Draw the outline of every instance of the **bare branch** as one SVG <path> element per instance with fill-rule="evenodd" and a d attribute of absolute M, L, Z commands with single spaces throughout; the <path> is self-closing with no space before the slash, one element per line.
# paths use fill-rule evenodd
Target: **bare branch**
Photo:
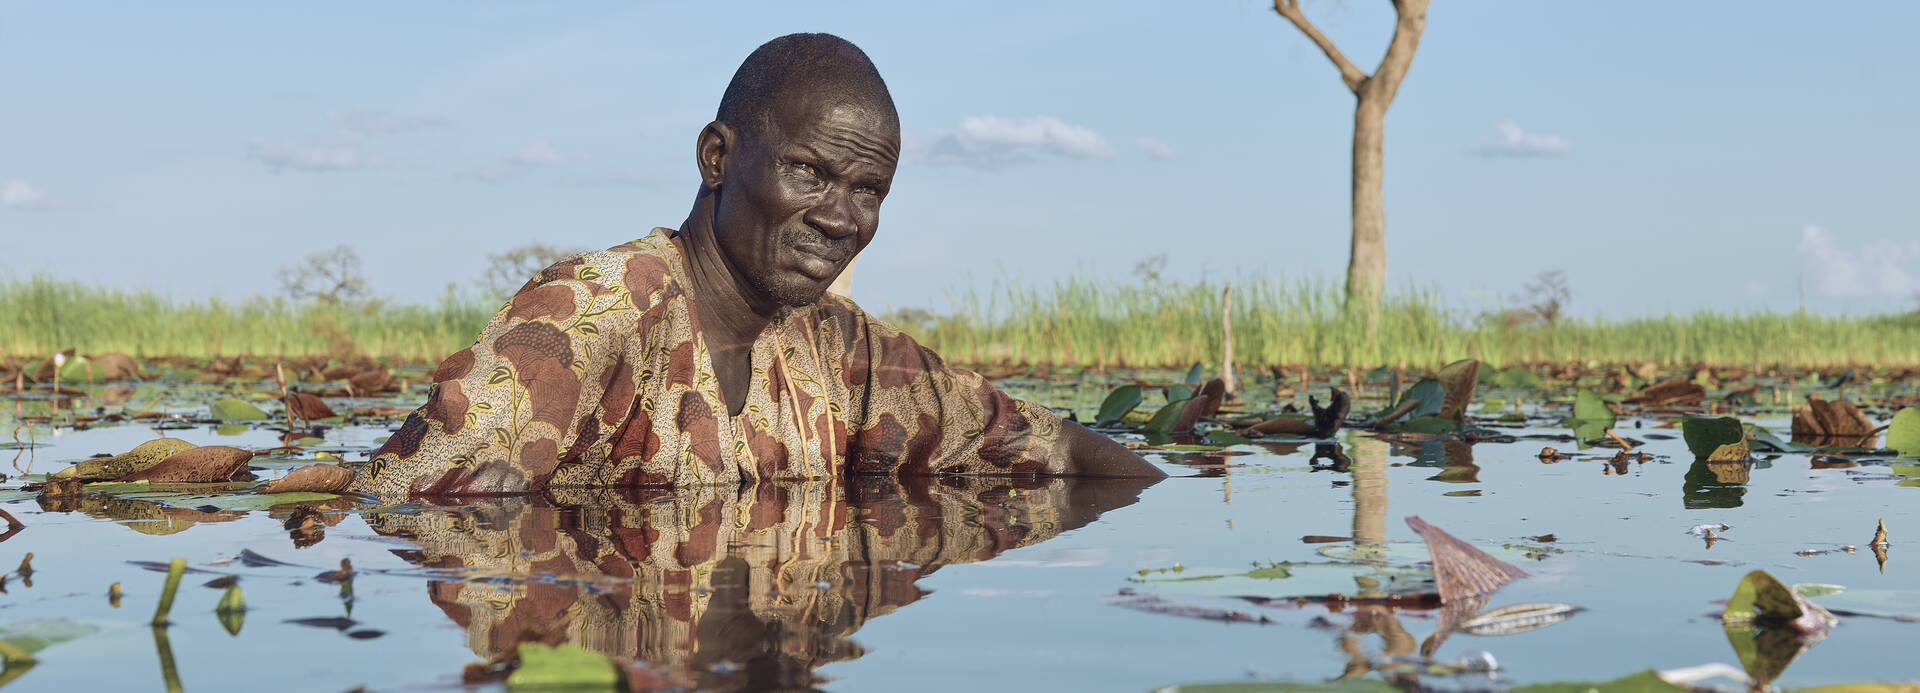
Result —
<path fill-rule="evenodd" d="M 1383 59 L 1366 86 L 1375 98 L 1383 98 L 1388 104 L 1392 101 L 1411 64 L 1424 29 L 1426 13 L 1430 0 L 1393 0 L 1398 17 L 1393 35 Z"/>
<path fill-rule="evenodd" d="M 1273 0 L 1276 12 L 1290 21 L 1322 50 L 1340 71 L 1342 80 L 1351 91 L 1358 94 L 1363 84 L 1368 80 L 1368 76 L 1344 56 L 1331 41 L 1309 22 L 1300 9 L 1299 0 Z M 1420 5 L 1422 26 L 1424 23 L 1424 11 L 1427 0 L 1410 0 Z M 1395 42 L 1397 46 L 1400 35 L 1396 28 Z M 1407 60 L 1411 61 L 1411 50 L 1407 50 Z M 1413 41 L 1417 44 L 1418 34 L 1416 30 Z M 1390 48 L 1389 59 L 1393 55 Z"/>

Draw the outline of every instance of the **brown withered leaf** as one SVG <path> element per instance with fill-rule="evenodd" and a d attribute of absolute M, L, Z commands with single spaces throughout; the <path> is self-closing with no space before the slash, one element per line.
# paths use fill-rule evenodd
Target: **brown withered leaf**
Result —
<path fill-rule="evenodd" d="M 1465 359 L 1448 364 L 1441 369 L 1435 378 L 1444 386 L 1445 395 L 1438 416 L 1443 419 L 1459 422 L 1464 420 L 1465 411 L 1472 398 L 1480 367 L 1480 361 L 1473 359 Z"/>
<path fill-rule="evenodd" d="M 246 462 L 252 458 L 253 452 L 227 446 L 206 446 L 183 451 L 168 457 L 152 467 L 121 477 L 117 481 L 148 481 L 154 483 L 200 483 L 232 480 L 247 471 Z"/>
<path fill-rule="evenodd" d="M 352 471 L 340 466 L 331 464 L 313 464 L 296 469 L 270 484 L 264 492 L 269 494 L 299 492 L 334 493 L 347 489 L 355 476 Z"/>
<path fill-rule="evenodd" d="M 1794 407 L 1791 431 L 1794 442 L 1810 442 L 1860 447 L 1871 447 L 1877 437 L 1873 423 L 1853 404 L 1845 400 L 1824 400 L 1808 394 L 1807 405 Z"/>
<path fill-rule="evenodd" d="M 1647 406 L 1675 406 L 1696 405 L 1705 401 L 1706 389 L 1701 385 L 1683 378 L 1676 378 L 1663 381 L 1647 386 L 1631 397 L 1624 400 L 1625 403 Z"/>
<path fill-rule="evenodd" d="M 288 393 L 286 404 L 295 416 L 307 420 L 324 419 L 339 415 L 327 405 L 323 399 L 318 396 L 296 390 Z"/>
<path fill-rule="evenodd" d="M 361 366 L 354 364 L 347 364 L 343 363 L 327 367 L 318 373 L 323 380 L 332 381 L 346 380 L 363 371 Z"/>
<path fill-rule="evenodd" d="M 363 395 L 397 391 L 395 380 L 391 372 L 383 368 L 376 368 L 364 371 L 349 378 L 349 382 L 355 391 Z"/>
<path fill-rule="evenodd" d="M 1217 377 L 1206 383 L 1186 404 L 1170 431 L 1175 432 L 1184 432 L 1193 430 L 1194 426 L 1200 419 L 1217 413 L 1225 397 L 1225 382 Z"/>
<path fill-rule="evenodd" d="M 1433 563 L 1436 584 L 1442 603 L 1449 603 L 1489 593 L 1514 579 L 1528 575 L 1524 570 L 1495 558 L 1442 530 L 1423 521 L 1417 516 L 1408 516 L 1405 523 L 1425 540 Z"/>

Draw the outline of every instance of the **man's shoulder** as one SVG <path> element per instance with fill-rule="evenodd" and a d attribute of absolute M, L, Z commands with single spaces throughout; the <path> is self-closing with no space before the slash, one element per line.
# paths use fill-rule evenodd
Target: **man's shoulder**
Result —
<path fill-rule="evenodd" d="M 601 250 L 584 251 L 562 259 L 532 277 L 522 291 L 549 284 L 572 284 L 585 288 L 594 295 L 623 291 L 630 296 L 636 306 L 645 306 L 658 301 L 662 294 L 679 286 L 679 253 L 670 237 L 671 229 L 659 228 L 647 236 Z"/>

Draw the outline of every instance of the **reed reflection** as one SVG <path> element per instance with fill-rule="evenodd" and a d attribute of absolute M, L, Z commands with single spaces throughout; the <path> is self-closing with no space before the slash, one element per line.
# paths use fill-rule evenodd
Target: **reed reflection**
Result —
<path fill-rule="evenodd" d="M 896 480 L 877 477 L 837 481 L 767 483 L 741 488 L 704 487 L 673 490 L 549 492 L 548 497 L 491 499 L 414 513 L 379 513 L 367 518 L 376 531 L 416 541 L 420 549 L 397 552 L 411 562 L 461 577 L 429 583 L 429 598 L 466 632 L 468 647 L 487 660 L 510 655 L 522 642 L 572 643 L 624 660 L 641 660 L 683 685 L 720 690 L 811 688 L 820 665 L 859 657 L 865 650 L 850 637 L 868 620 L 927 596 L 914 582 L 946 565 L 980 561 L 1084 525 L 1105 511 L 1130 504 L 1149 482 L 1135 480 L 958 478 Z"/>

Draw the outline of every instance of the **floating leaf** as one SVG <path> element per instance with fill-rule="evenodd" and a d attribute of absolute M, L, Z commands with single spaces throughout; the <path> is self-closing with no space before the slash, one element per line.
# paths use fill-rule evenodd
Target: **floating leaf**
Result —
<path fill-rule="evenodd" d="M 120 478 L 119 481 L 147 481 L 151 483 L 175 483 L 224 481 L 231 480 L 246 469 L 246 463 L 254 454 L 249 451 L 226 446 L 208 446 L 183 451 L 170 456 L 154 466 Z"/>
<path fill-rule="evenodd" d="M 213 417 L 225 421 L 251 421 L 264 420 L 268 418 L 268 413 L 253 404 L 241 399 L 229 397 L 218 401 L 211 405 L 211 410 Z"/>
<path fill-rule="evenodd" d="M 1894 415 L 1887 431 L 1887 447 L 1894 449 L 1904 456 L 1920 456 L 1920 407 L 1905 407 Z"/>
<path fill-rule="evenodd" d="M 619 667 L 607 656 L 570 643 L 552 647 L 537 643 L 522 643 L 518 649 L 520 664 L 506 680 L 509 691 L 555 690 L 578 691 L 617 691 L 621 689 L 621 675 Z"/>
<path fill-rule="evenodd" d="M 194 444 L 176 438 L 161 438 L 140 444 L 128 452 L 108 458 L 84 460 L 53 475 L 54 479 L 75 476 L 83 480 L 101 480 L 116 479 L 152 467 L 176 453 L 195 448 Z"/>
<path fill-rule="evenodd" d="M 233 636 L 238 636 L 244 622 L 246 607 L 244 594 L 238 584 L 229 585 L 217 605 L 215 611 L 218 619 L 224 628 Z"/>
<path fill-rule="evenodd" d="M 1744 428 L 1735 417 L 1695 417 L 1689 416 L 1682 422 L 1683 436 L 1689 449 L 1697 458 L 1712 462 L 1735 462 L 1747 460 L 1750 456 Z"/>
<path fill-rule="evenodd" d="M 1579 682 L 1569 683 L 1547 683 L 1522 686 L 1508 689 L 1508 693 L 1690 693 L 1688 689 L 1668 682 L 1657 672 L 1648 670 L 1640 673 L 1606 682 L 1594 683 Z"/>
<path fill-rule="evenodd" d="M 1803 596 L 1811 598 L 1835 595 L 1844 592 L 1846 588 L 1840 585 L 1811 583 L 1793 585 L 1793 590 Z"/>
<path fill-rule="evenodd" d="M 1605 431 L 1612 428 L 1617 421 L 1617 416 L 1599 395 L 1587 388 L 1580 388 L 1576 395 L 1572 414 L 1564 423 L 1574 429 L 1575 437 L 1583 442 L 1604 437 Z"/>
<path fill-rule="evenodd" d="M 334 493 L 345 490 L 353 481 L 354 475 L 352 471 L 340 466 L 331 464 L 313 464 L 296 469 L 269 485 L 265 492 L 269 494 L 278 494 L 296 492 Z"/>
<path fill-rule="evenodd" d="M 1785 626 L 1801 633 L 1824 633 L 1838 620 L 1825 609 L 1816 605 L 1763 570 L 1754 570 L 1744 577 L 1729 600 L 1722 617 L 1723 623 L 1730 626 Z"/>
<path fill-rule="evenodd" d="M 1115 389 L 1102 401 L 1096 416 L 1096 425 L 1103 426 L 1111 425 L 1119 421 L 1141 403 L 1143 399 L 1142 389 L 1137 385 L 1128 384 Z"/>
<path fill-rule="evenodd" d="M 1446 387 L 1436 379 L 1422 379 L 1407 389 L 1396 403 L 1394 410 L 1400 410 L 1411 404 L 1412 408 L 1407 410 L 1404 416 L 1418 417 L 1436 415 L 1442 411 L 1447 398 Z"/>
<path fill-rule="evenodd" d="M 1584 609 L 1574 605 L 1551 603 L 1529 603 L 1508 606 L 1479 613 L 1461 623 L 1458 628 L 1461 632 L 1478 636 L 1507 635 L 1528 631 L 1562 622 Z"/>
<path fill-rule="evenodd" d="M 1191 388 L 1197 388 L 1201 383 L 1204 376 L 1203 365 L 1196 362 L 1189 369 L 1184 379 L 1184 383 Z"/>
<path fill-rule="evenodd" d="M 1172 400 L 1159 409 L 1142 428 L 1143 432 L 1151 434 L 1166 434 L 1171 430 L 1189 399 Z"/>
<path fill-rule="evenodd" d="M 1539 377 L 1531 371 L 1520 367 L 1514 367 L 1502 371 L 1495 375 L 1492 382 L 1496 387 L 1514 389 L 1536 389 L 1541 387 L 1542 383 Z"/>
<path fill-rule="evenodd" d="M 1444 388 L 1444 399 L 1436 413 L 1440 418 L 1457 422 L 1463 420 L 1466 409 L 1471 400 L 1477 381 L 1481 363 L 1474 359 L 1464 359 L 1445 365 L 1437 375 L 1437 379 Z"/>

